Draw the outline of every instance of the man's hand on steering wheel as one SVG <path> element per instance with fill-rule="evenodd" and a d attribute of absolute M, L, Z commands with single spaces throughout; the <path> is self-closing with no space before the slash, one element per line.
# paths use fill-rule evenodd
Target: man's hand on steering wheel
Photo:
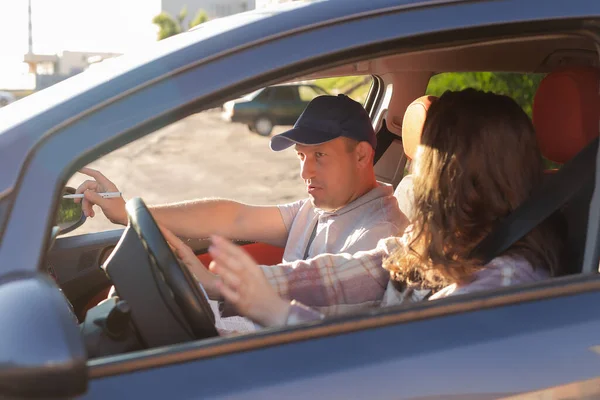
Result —
<path fill-rule="evenodd" d="M 188 246 L 168 229 L 161 226 L 159 227 L 165 238 L 172 248 L 177 256 L 200 283 L 201 283 L 209 297 L 214 300 L 220 300 L 222 297 L 220 292 L 217 287 L 217 282 L 219 281 L 219 277 L 208 270 L 196 256 L 191 248 Z"/>

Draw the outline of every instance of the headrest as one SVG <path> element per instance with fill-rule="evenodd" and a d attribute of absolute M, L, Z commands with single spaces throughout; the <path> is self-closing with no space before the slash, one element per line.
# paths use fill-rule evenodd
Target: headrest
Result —
<path fill-rule="evenodd" d="M 600 70 L 592 67 L 569 67 L 548 74 L 541 82 L 534 98 L 533 107 L 533 120 L 540 149 L 543 155 L 550 160 L 559 163 L 565 163 L 574 156 L 599 134 L 600 124 Z"/>
<path fill-rule="evenodd" d="M 416 152 L 417 148 L 420 143 L 423 129 L 429 107 L 438 98 L 434 96 L 422 96 L 412 102 L 407 108 L 403 118 L 402 129 L 402 141 L 405 153 L 409 159 L 413 159 Z"/>

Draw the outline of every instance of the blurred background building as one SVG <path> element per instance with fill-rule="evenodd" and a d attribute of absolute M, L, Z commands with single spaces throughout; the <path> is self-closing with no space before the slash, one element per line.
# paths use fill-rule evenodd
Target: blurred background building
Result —
<path fill-rule="evenodd" d="M 9 36 L 14 39 L 0 44 L 0 55 L 4 59 L 0 66 L 0 90 L 8 90 L 20 97 L 34 91 L 41 90 L 85 70 L 91 66 L 129 51 L 148 45 L 157 40 L 161 30 L 152 19 L 163 12 L 177 20 L 183 9 L 188 11 L 185 21 L 181 21 L 177 32 L 187 30 L 190 22 L 200 11 L 205 14 L 204 20 L 209 20 L 294 0 L 90 0 L 83 2 L 76 0 L 28 0 L 21 2 L 0 2 L 0 13 L 8 20 L 0 28 L 0 36 Z"/>
<path fill-rule="evenodd" d="M 188 12 L 194 13 L 198 10 L 204 10 L 210 19 L 219 18 L 238 13 L 254 9 L 255 7 L 255 0 L 161 0 L 161 10 L 175 16 L 181 11 L 183 7 L 187 8 Z"/>

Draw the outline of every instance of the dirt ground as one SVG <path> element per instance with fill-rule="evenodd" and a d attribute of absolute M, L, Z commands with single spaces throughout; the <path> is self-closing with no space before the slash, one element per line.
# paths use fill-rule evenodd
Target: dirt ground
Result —
<path fill-rule="evenodd" d="M 100 170 L 118 186 L 125 199 L 140 197 L 149 205 L 181 201 L 198 198 L 215 197 L 227 198 L 253 204 L 276 204 L 294 201 L 306 197 L 305 187 L 299 176 L 299 164 L 293 149 L 275 153 L 269 149 L 269 139 L 250 132 L 245 125 L 228 123 L 221 120 L 219 111 L 211 110 L 187 118 L 153 133 L 91 163 L 89 167 Z M 80 234 L 118 228 L 105 218 L 97 207 L 95 216 L 70 234 Z M 88 178 L 78 172 L 69 181 L 68 185 L 75 187 Z M 275 127 L 274 135 L 291 127 Z"/>

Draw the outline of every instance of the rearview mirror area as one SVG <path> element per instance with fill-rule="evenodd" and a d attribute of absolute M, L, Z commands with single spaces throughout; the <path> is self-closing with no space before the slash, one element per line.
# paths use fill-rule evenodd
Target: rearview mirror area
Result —
<path fill-rule="evenodd" d="M 83 213 L 81 202 L 75 203 L 74 199 L 66 199 L 61 196 L 61 198 L 55 225 L 58 226 L 58 234 L 63 234 L 71 231 L 82 225 L 84 223 L 86 218 Z M 67 186 L 63 191 L 63 196 L 69 194 L 75 194 L 76 190 L 73 188 Z"/>

